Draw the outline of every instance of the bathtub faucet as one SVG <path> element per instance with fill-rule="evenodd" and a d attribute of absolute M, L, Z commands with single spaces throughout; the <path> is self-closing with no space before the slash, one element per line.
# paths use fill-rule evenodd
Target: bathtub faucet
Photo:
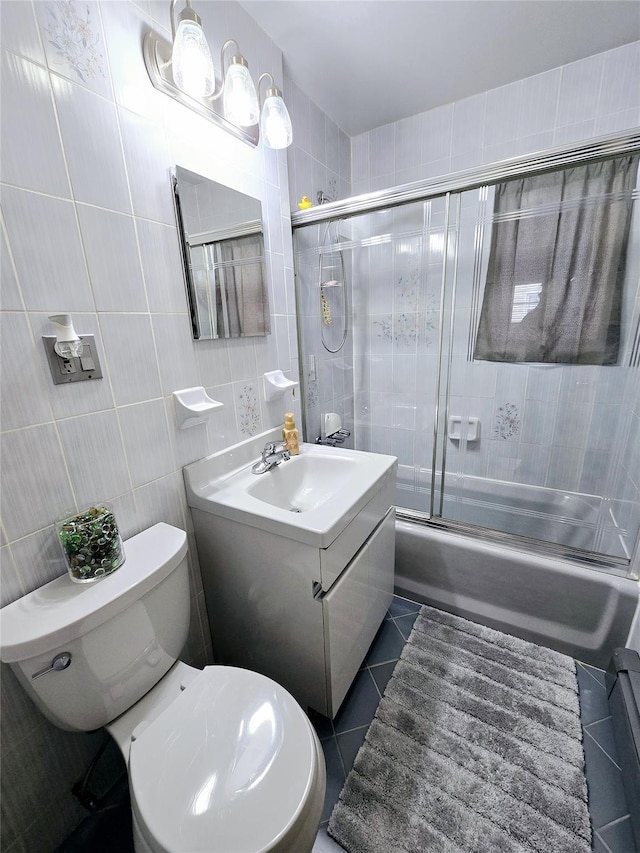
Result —
<path fill-rule="evenodd" d="M 350 431 L 345 429 L 339 429 L 339 430 L 325 437 L 319 436 L 316 440 L 316 444 L 336 447 L 337 444 L 342 444 L 350 435 Z"/>

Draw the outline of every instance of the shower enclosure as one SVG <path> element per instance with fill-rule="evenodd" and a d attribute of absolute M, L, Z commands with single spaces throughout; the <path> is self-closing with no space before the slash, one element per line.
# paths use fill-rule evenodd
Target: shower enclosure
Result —
<path fill-rule="evenodd" d="M 630 567 L 640 530 L 640 221 L 636 158 L 640 137 L 636 134 L 600 141 L 580 149 L 564 150 L 329 204 L 293 216 L 305 436 L 308 442 L 323 434 L 324 413 L 336 411 L 351 434 L 347 447 L 396 455 L 400 461 L 395 500 L 400 517 L 482 538 L 519 543 L 519 547 L 578 560 L 621 576 L 633 576 Z M 558 314 L 543 334 L 536 330 L 536 319 L 549 310 L 537 265 L 544 247 L 535 229 L 552 223 L 556 243 L 546 249 L 555 270 L 563 253 L 568 256 L 567 288 L 577 281 L 576 258 L 580 251 L 598 290 L 586 298 L 562 292 L 564 316 Z M 613 288 L 601 346 L 589 345 L 586 354 L 567 355 L 556 343 L 562 326 L 581 346 Z M 486 344 L 502 321 L 509 336 L 528 332 L 533 355 Z M 495 287 L 502 268 L 512 263 L 526 271 L 509 272 L 509 296 L 500 321 Z M 538 187 L 567 181 L 579 177 L 580 192 L 564 189 L 555 197 Z M 598 173 L 611 171 L 613 183 L 592 184 L 582 178 L 582 168 Z M 518 205 L 507 195 L 517 185 L 524 189 Z M 604 255 L 610 256 L 611 269 L 592 269 Z M 515 261 L 516 244 L 530 256 Z M 570 220 L 576 242 L 567 248 Z M 617 182 L 622 169 L 628 169 L 627 184 Z M 612 232 L 618 234 L 617 247 L 610 247 Z"/>

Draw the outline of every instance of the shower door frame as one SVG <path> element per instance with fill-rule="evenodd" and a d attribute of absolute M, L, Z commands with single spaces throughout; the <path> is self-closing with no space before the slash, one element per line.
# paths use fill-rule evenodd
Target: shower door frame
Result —
<path fill-rule="evenodd" d="M 448 241 L 450 203 L 453 192 L 459 197 L 463 192 L 518 177 L 535 175 L 618 156 L 640 152 L 640 129 L 596 138 L 585 144 L 557 147 L 523 157 L 516 157 L 435 178 L 414 182 L 329 203 L 291 214 L 292 230 L 330 220 L 365 214 L 438 197 L 445 198 L 445 234 Z M 415 523 L 496 543 L 504 547 L 523 547 L 532 553 L 564 559 L 613 574 L 638 580 L 640 571 L 640 535 L 636 539 L 634 551 L 628 559 L 593 553 L 576 548 L 444 518 L 434 514 L 435 489 L 437 473 L 436 463 L 438 454 L 437 441 L 440 431 L 440 407 L 443 373 L 444 310 L 441 310 L 438 345 L 438 373 L 435 401 L 434 435 L 429 514 L 402 507 L 397 507 L 397 517 Z M 448 291 L 447 276 L 448 264 L 444 262 L 441 287 L 441 309 L 446 295 L 450 301 L 456 297 Z M 442 503 L 446 455 L 443 450 L 440 494 Z M 300 323 L 298 324 L 299 352 L 303 351 Z M 445 422 L 449 396 L 447 387 L 445 399 Z M 304 376 L 301 376 L 301 390 L 304 395 Z M 450 372 L 447 368 L 445 382 L 449 382 Z M 449 321 L 453 324 L 453 312 Z"/>

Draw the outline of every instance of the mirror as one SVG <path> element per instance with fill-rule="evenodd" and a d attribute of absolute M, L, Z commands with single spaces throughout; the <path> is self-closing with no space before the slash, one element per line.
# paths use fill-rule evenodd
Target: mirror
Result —
<path fill-rule="evenodd" d="M 267 288 L 261 201 L 217 183 L 180 167 L 176 167 L 173 182 L 175 208 L 194 340 L 206 340 L 235 337 L 264 336 L 271 332 Z"/>

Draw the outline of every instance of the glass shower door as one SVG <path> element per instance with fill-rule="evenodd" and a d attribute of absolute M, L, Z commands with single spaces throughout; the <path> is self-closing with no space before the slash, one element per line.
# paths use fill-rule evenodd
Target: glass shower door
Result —
<path fill-rule="evenodd" d="M 494 186 L 464 191 L 452 204 L 447 276 L 451 284 L 447 305 L 451 338 L 443 368 L 443 393 L 439 424 L 440 447 L 436 480 L 437 514 L 446 519 L 584 551 L 588 554 L 628 559 L 638 535 L 638 480 L 640 457 L 638 450 L 638 368 L 633 335 L 638 333 L 638 260 L 640 256 L 638 210 L 634 210 L 626 259 L 619 355 L 614 365 L 493 361 L 476 359 L 475 346 L 488 272 L 494 216 Z M 510 322 L 517 326 L 540 300 L 540 284 L 526 281 L 513 287 Z M 541 209 L 512 214 L 516 218 L 548 213 Z"/>

